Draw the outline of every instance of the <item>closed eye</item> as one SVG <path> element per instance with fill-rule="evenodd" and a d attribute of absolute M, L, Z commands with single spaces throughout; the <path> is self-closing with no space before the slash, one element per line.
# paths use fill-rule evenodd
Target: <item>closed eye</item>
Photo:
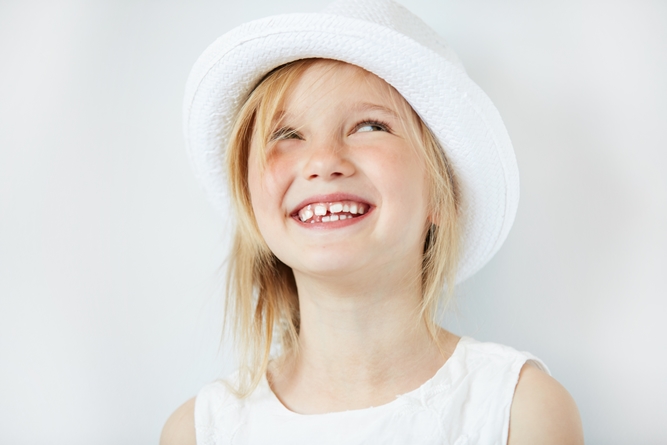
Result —
<path fill-rule="evenodd" d="M 282 127 L 273 133 L 269 139 L 270 143 L 271 142 L 279 140 L 292 139 L 302 139 L 298 132 L 294 129 L 287 127 Z"/>
<path fill-rule="evenodd" d="M 367 120 L 369 121 L 364 121 L 357 124 L 355 128 L 355 132 L 374 132 L 376 131 L 391 132 L 390 126 L 386 123 L 374 120 Z"/>

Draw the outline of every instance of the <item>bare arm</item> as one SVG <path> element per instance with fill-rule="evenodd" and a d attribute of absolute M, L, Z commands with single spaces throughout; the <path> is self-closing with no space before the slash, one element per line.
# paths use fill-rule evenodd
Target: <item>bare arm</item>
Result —
<path fill-rule="evenodd" d="M 196 445 L 194 417 L 195 398 L 192 398 L 179 407 L 168 419 L 162 431 L 160 439 L 160 445 Z"/>
<path fill-rule="evenodd" d="M 522 369 L 516 389 L 513 403 L 511 409 L 508 445 L 583 445 L 583 430 L 578 410 L 574 401 L 566 389 L 550 376 L 530 364 L 526 364 Z"/>

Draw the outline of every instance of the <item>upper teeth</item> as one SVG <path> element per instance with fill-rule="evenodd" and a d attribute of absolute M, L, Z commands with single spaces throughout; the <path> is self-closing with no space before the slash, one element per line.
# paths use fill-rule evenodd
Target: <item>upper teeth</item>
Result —
<path fill-rule="evenodd" d="M 315 215 L 322 216 L 326 215 L 327 211 L 327 209 L 325 205 L 323 204 L 317 204 L 319 205 L 315 205 L 314 212 Z M 306 207 L 309 209 L 310 209 L 311 206 L 310 205 Z"/>
<path fill-rule="evenodd" d="M 350 201 L 345 201 L 341 202 L 317 203 L 308 205 L 299 210 L 298 214 L 301 221 L 305 222 L 311 219 L 310 223 L 321 222 L 326 222 L 342 220 L 355 217 L 352 215 L 363 214 L 369 209 L 367 204 Z"/>

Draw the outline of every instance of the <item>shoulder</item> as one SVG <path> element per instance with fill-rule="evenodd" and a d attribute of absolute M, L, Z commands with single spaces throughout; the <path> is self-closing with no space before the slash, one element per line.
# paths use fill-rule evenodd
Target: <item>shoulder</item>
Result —
<path fill-rule="evenodd" d="M 578 445 L 583 444 L 583 435 L 581 422 L 578 410 L 573 399 L 564 387 L 548 374 L 530 364 L 525 364 L 522 369 L 516 387 L 510 414 L 509 434 L 508 445 L 539 444 L 549 445 L 554 444 L 563 445 L 567 444 Z"/>
<path fill-rule="evenodd" d="M 192 398 L 179 407 L 168 419 L 162 431 L 160 439 L 160 445 L 196 445 L 194 413 L 196 399 Z"/>

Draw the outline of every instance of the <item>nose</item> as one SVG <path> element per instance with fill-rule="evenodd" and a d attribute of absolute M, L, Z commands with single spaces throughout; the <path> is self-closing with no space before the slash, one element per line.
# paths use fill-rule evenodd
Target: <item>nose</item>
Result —
<path fill-rule="evenodd" d="M 307 180 L 320 179 L 327 181 L 343 177 L 348 177 L 354 174 L 355 170 L 353 163 L 348 158 L 347 149 L 343 144 L 329 141 L 323 141 L 309 147 L 308 154 L 308 158 L 304 166 L 303 174 Z"/>

